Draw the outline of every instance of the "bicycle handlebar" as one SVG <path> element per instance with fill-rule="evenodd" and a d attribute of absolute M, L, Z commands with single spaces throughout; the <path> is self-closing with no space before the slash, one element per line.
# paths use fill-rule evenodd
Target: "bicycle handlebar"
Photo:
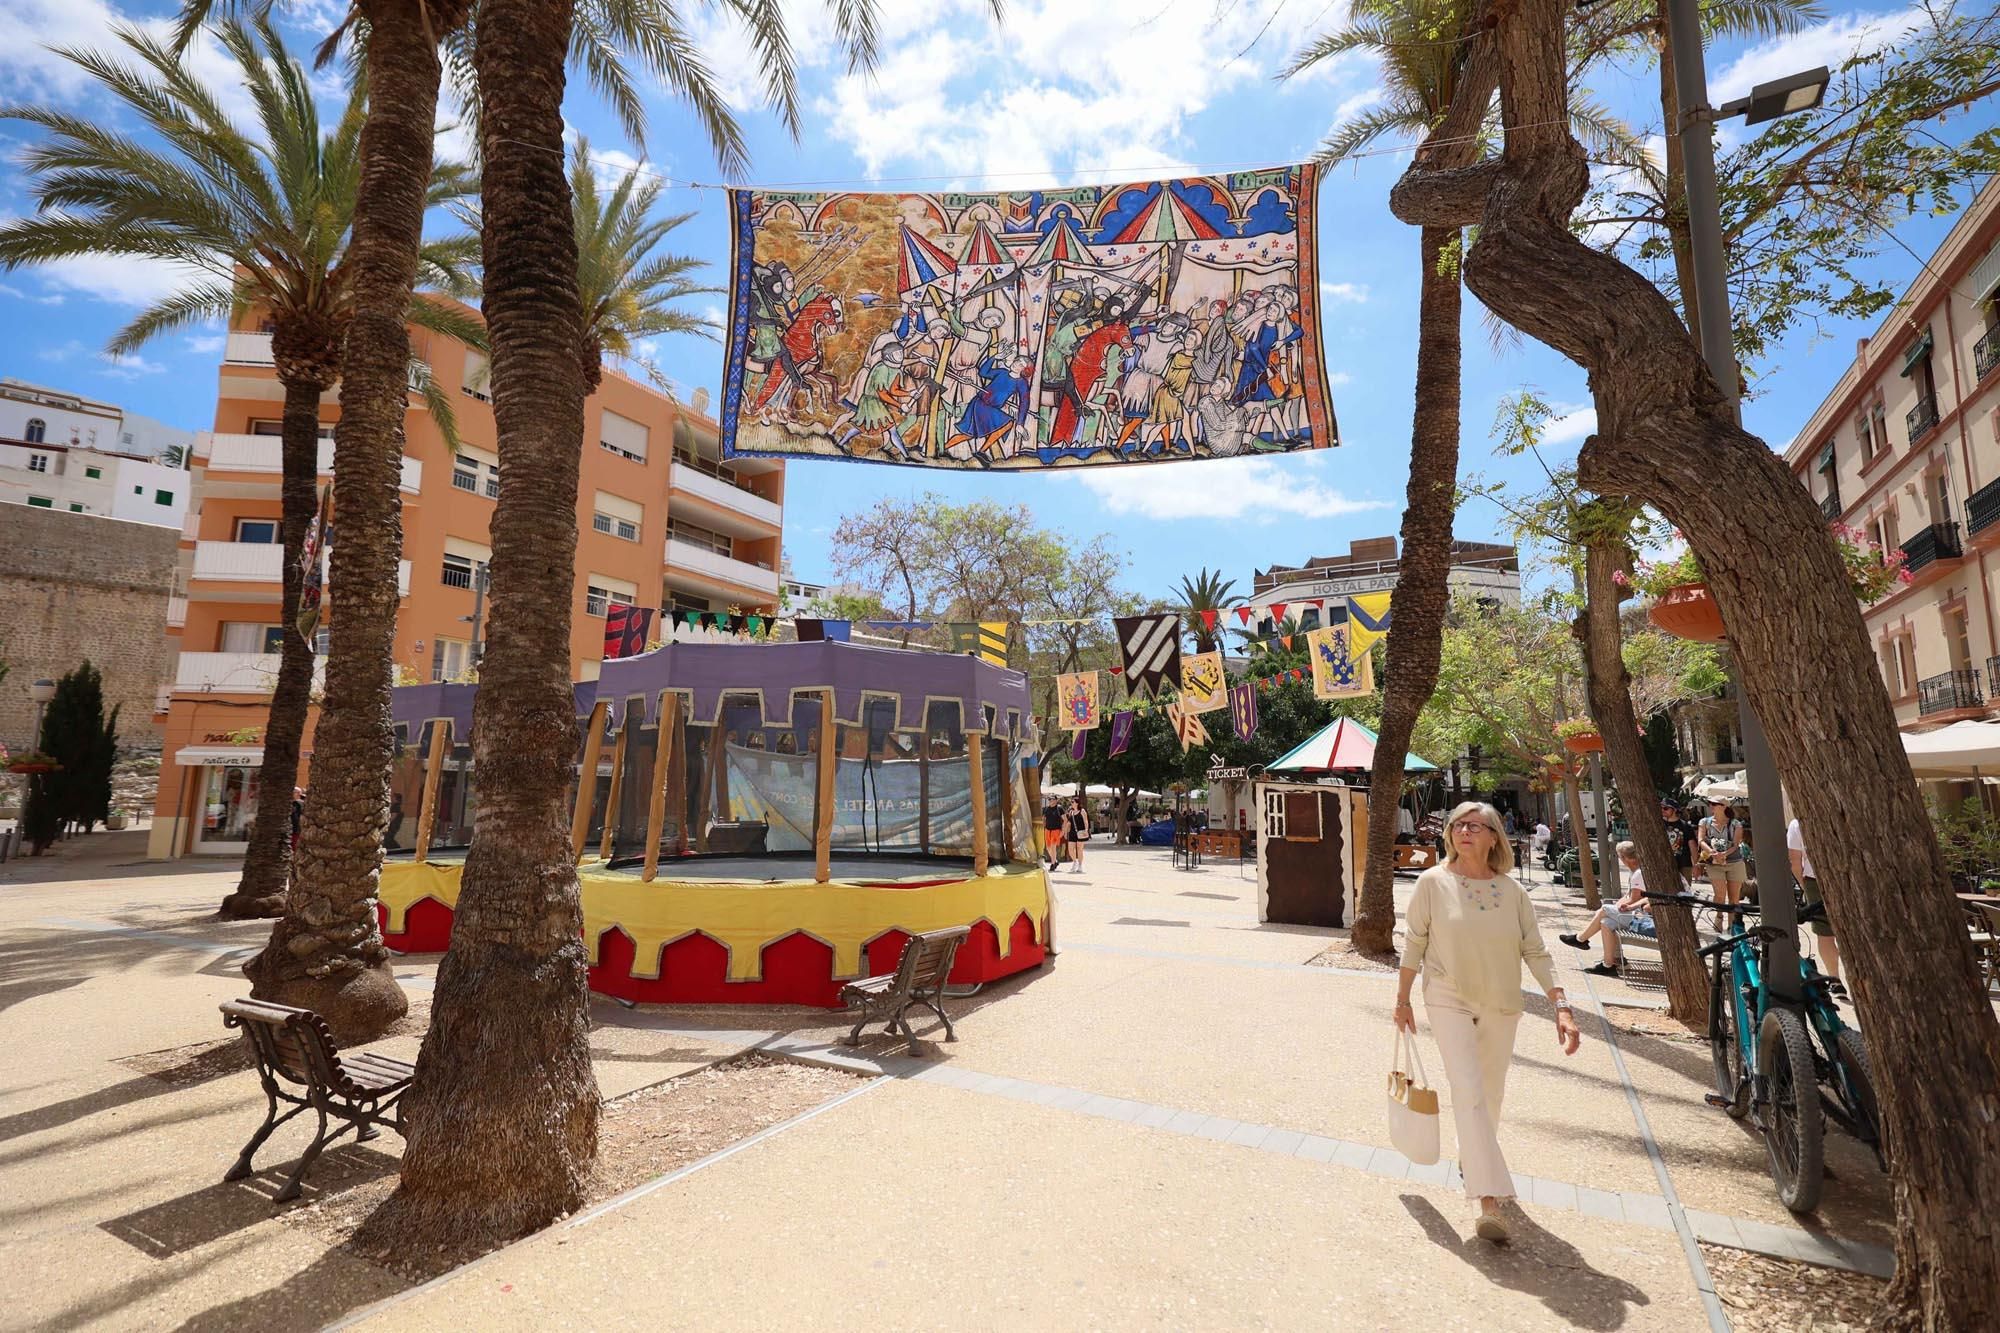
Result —
<path fill-rule="evenodd" d="M 1738 914 L 1757 914 L 1761 910 L 1756 904 L 1742 903 L 1726 903 L 1685 893 L 1658 893 L 1643 889 L 1644 896 L 1652 900 L 1677 902 L 1703 908 Z"/>

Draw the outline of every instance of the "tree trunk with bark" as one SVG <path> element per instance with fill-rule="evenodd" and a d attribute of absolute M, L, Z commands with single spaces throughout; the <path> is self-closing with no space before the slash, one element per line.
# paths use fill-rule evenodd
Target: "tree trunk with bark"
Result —
<path fill-rule="evenodd" d="M 218 910 L 225 919 L 282 917 L 292 861 L 290 807 L 297 780 L 303 730 L 309 710 L 314 653 L 312 641 L 298 631 L 297 621 L 305 574 L 304 547 L 316 516 L 319 407 L 320 395 L 338 379 L 339 341 L 330 321 L 299 329 L 286 321 L 273 332 L 273 356 L 285 393 L 281 432 L 281 537 L 283 549 L 280 664 L 263 733 L 263 755 L 258 775 L 259 813 L 252 825 L 241 880 Z"/>
<path fill-rule="evenodd" d="M 540 1227 L 580 1206 L 596 1149 L 599 1094 L 590 1062 L 586 946 L 565 798 L 576 744 L 568 633 L 577 540 L 576 506 L 586 378 L 579 354 L 584 331 L 561 116 L 572 7 L 561 0 L 485 0 L 478 11 L 475 60 L 482 106 L 484 310 L 490 332 L 501 488 L 492 523 L 491 612 L 474 727 L 478 814 L 449 949 L 439 970 L 431 1023 L 407 1106 L 407 1141 L 399 1199 L 415 1235 L 452 1244 L 495 1244 Z"/>
<path fill-rule="evenodd" d="M 437 37 L 455 21 L 448 5 L 369 0 L 358 7 L 368 22 L 370 109 L 358 147 L 360 177 L 348 251 L 352 311 L 342 359 L 342 413 L 335 429 L 335 472 L 328 596 L 330 650 L 308 802 L 286 910 L 264 950 L 244 966 L 257 997 L 311 1008 L 325 1017 L 343 1045 L 373 1039 L 408 1011 L 407 1000 L 394 980 L 378 928 L 376 902 L 394 747 L 390 697 L 401 541 L 400 463 L 409 398 L 410 343 L 405 321 L 416 276 L 432 162 L 435 112 L 441 71 Z"/>
<path fill-rule="evenodd" d="M 1447 610 L 1459 450 L 1462 295 L 1455 252 L 1462 236 L 1457 228 L 1423 228 L 1420 243 L 1422 274 L 1413 431 L 1400 560 L 1392 603 L 1384 678 L 1383 710 L 1371 777 L 1371 791 L 1390 798 L 1369 801 L 1366 859 L 1352 935 L 1352 945 L 1363 952 L 1388 953 L 1393 949 L 1395 846 L 1406 756 L 1417 720 L 1435 689 L 1440 663 L 1444 619 Z"/>
<path fill-rule="evenodd" d="M 1589 186 L 1586 156 L 1569 135 L 1561 0 L 1517 0 L 1496 24 L 1497 68 L 1470 79 L 1437 133 L 1461 132 L 1482 113 L 1497 76 L 1506 135 L 1503 157 L 1465 170 L 1408 173 L 1391 194 L 1393 211 L 1412 226 L 1479 225 L 1466 265 L 1466 283 L 1498 315 L 1588 370 L 1600 427 L 1579 453 L 1578 480 L 1594 492 L 1642 498 L 1679 525 L 1701 563 L 1728 630 L 1747 700 L 1763 720 L 1782 780 L 1812 841 L 1819 881 L 1847 963 L 1886 1127 L 1897 1216 L 1897 1271 L 1878 1327 L 1965 1331 L 1989 1327 L 2000 1276 L 2000 1026 L 1980 985 L 1960 911 L 1867 642 L 1863 618 L 1821 513 L 1775 452 L 1744 430 L 1672 307 L 1658 289 L 1613 256 L 1589 248 L 1566 225 Z"/>
<path fill-rule="evenodd" d="M 1655 893 L 1678 893 L 1682 886 L 1664 824 L 1657 817 L 1656 795 L 1631 701 L 1630 678 L 1622 657 L 1623 636 L 1619 621 L 1619 589 L 1613 575 L 1629 563 L 1624 550 L 1599 540 L 1586 543 L 1586 606 L 1578 628 L 1586 669 L 1586 688 L 1590 714 L 1602 734 L 1614 781 L 1623 796 L 1627 824 L 1640 860 L 1645 884 Z M 1683 904 L 1656 902 L 1650 907 L 1657 927 L 1671 1015 L 1704 1031 L 1707 1021 L 1708 976 L 1696 953 L 1698 942 L 1692 911 Z"/>

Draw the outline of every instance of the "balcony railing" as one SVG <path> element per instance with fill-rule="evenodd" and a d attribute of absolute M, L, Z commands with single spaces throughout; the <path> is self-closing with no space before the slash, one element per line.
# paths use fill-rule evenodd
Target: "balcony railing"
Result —
<path fill-rule="evenodd" d="M 1973 493 L 1966 503 L 1968 533 L 1977 533 L 2000 520 L 2000 479 L 1996 479 Z"/>
<path fill-rule="evenodd" d="M 1974 359 L 1977 378 L 1983 380 L 2000 362 L 2000 324 L 1985 333 L 1974 346 Z"/>
<path fill-rule="evenodd" d="M 184 627 L 187 616 L 188 598 L 184 595 L 176 594 L 169 597 L 167 613 L 167 623 L 169 627 Z"/>
<path fill-rule="evenodd" d="M 1831 521 L 1839 519 L 1844 511 L 1842 503 L 1838 493 L 1833 493 L 1821 500 L 1820 509 L 1824 517 Z"/>
<path fill-rule="evenodd" d="M 1930 525 L 1902 543 L 1907 568 L 1914 573 L 1940 560 L 1954 560 L 1963 558 L 1963 549 L 1958 525 L 1954 520 Z"/>
<path fill-rule="evenodd" d="M 283 546 L 277 543 L 197 541 L 195 549 L 192 577 L 196 580 L 222 580 L 240 582 L 281 582 L 283 570 Z"/>
<path fill-rule="evenodd" d="M 1980 672 L 1977 668 L 1962 668 L 1918 681 L 1919 716 L 1961 709 L 1975 709 L 1983 707 Z"/>
<path fill-rule="evenodd" d="M 245 434 L 217 433 L 210 436 L 206 465 L 210 470 L 240 473 L 266 474 L 275 478 L 282 473 L 282 441 L 276 436 Z M 421 487 L 422 466 L 420 460 L 407 457 L 401 460 L 400 489 L 406 493 L 416 493 Z M 332 440 L 318 440 L 317 471 L 321 477 L 331 476 L 333 470 L 334 444 Z"/>
<path fill-rule="evenodd" d="M 754 590 L 774 597 L 778 590 L 778 574 L 773 570 L 712 551 L 689 542 L 669 537 L 665 544 L 664 563 L 669 570 L 676 570 Z"/>
<path fill-rule="evenodd" d="M 671 470 L 670 483 L 673 488 L 704 500 L 730 511 L 776 528 L 782 524 L 782 506 L 760 496 L 739 484 L 698 470 L 677 458 Z"/>
<path fill-rule="evenodd" d="M 228 363 L 263 365 L 273 365 L 272 335 L 268 333 L 244 332 L 232 332 L 227 335 L 224 360 Z"/>
<path fill-rule="evenodd" d="M 1934 396 L 1922 397 L 1906 416 L 1906 430 L 1909 443 L 1914 445 L 1938 425 L 1940 419 L 1938 406 Z"/>

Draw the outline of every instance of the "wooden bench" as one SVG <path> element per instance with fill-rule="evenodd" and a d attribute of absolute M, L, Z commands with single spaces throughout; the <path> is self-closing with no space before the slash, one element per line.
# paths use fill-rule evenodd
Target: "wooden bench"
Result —
<path fill-rule="evenodd" d="M 220 1005 L 225 1027 L 240 1028 L 251 1045 L 269 1105 L 266 1120 L 245 1146 L 224 1180 L 235 1181 L 252 1175 L 254 1154 L 278 1127 L 308 1109 L 318 1112 L 318 1131 L 275 1200 L 282 1202 L 298 1197 L 304 1174 L 327 1145 L 352 1128 L 359 1143 L 378 1137 L 383 1125 L 402 1133 L 399 1101 L 416 1071 L 411 1063 L 371 1053 L 341 1055 L 324 1020 L 310 1010 L 245 998 Z M 346 1122 L 329 1134 L 329 1116 Z M 279 1115 L 281 1101 L 293 1108 Z"/>
<path fill-rule="evenodd" d="M 843 987 L 839 997 L 850 1008 L 859 1006 L 860 1016 L 844 1044 L 858 1045 L 863 1026 L 887 1015 L 886 1035 L 899 1031 L 910 1040 L 910 1054 L 918 1054 L 917 1040 L 904 1015 L 909 1008 L 920 1005 L 930 1008 L 944 1024 L 947 1041 L 956 1041 L 951 1021 L 942 1004 L 944 990 L 959 947 L 970 934 L 969 925 L 913 935 L 905 943 L 895 972 L 853 982 Z"/>

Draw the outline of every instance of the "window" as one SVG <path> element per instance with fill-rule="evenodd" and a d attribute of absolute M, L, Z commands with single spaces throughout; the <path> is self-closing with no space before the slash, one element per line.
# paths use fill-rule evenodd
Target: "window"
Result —
<path fill-rule="evenodd" d="M 258 419 L 250 423 L 250 434 L 263 437 L 281 437 L 283 432 L 282 420 Z M 333 440 L 335 427 L 331 424 L 321 423 L 317 430 L 317 438 L 323 441 Z"/>
<path fill-rule="evenodd" d="M 38 507 L 50 509 L 54 507 L 53 499 L 49 497 L 42 497 L 30 495 L 27 500 L 27 504 L 31 507 Z"/>
<path fill-rule="evenodd" d="M 1941 525 L 1951 520 L 1952 506 L 1948 474 L 1945 470 L 1940 469 L 1926 477 L 1925 494 L 1929 511 L 1929 520 L 1932 525 Z"/>
<path fill-rule="evenodd" d="M 483 492 L 487 499 L 498 499 L 500 492 L 500 480 L 498 475 L 497 466 L 489 471 L 484 480 Z"/>
<path fill-rule="evenodd" d="M 483 577 L 491 558 L 491 548 L 455 537 L 446 537 L 441 573 L 441 582 L 446 586 L 464 589 L 474 588 Z"/>
<path fill-rule="evenodd" d="M 733 556 L 733 542 L 728 535 L 697 525 L 678 520 L 669 519 L 668 525 L 669 535 L 672 539 L 725 556 Z"/>
<path fill-rule="evenodd" d="M 71 502 L 68 507 L 70 512 L 77 513 L 82 513 L 87 512 L 83 504 Z"/>
<path fill-rule="evenodd" d="M 174 494 L 171 490 L 157 489 L 154 492 L 154 503 L 159 506 L 172 506 L 174 499 Z"/>
<path fill-rule="evenodd" d="M 1958 672 L 1968 671 L 1973 664 L 1969 641 L 1968 620 L 1965 609 L 1961 606 L 1945 610 L 1942 617 L 1945 638 L 1952 670 Z"/>
<path fill-rule="evenodd" d="M 1893 644 L 1886 639 L 1879 646 L 1879 662 L 1885 688 L 1892 699 L 1900 697 L 1902 692 L 1898 675 L 1898 662 Z"/>
<path fill-rule="evenodd" d="M 85 469 L 85 475 L 87 479 L 102 479 L 102 468 L 97 466 L 87 466 Z"/>
<path fill-rule="evenodd" d="M 490 402 L 490 371 L 488 358 L 485 354 L 476 350 L 468 349 L 462 373 L 461 386 L 464 393 L 481 401 Z"/>
<path fill-rule="evenodd" d="M 447 553 L 442 559 L 441 582 L 447 586 L 469 590 L 473 585 L 474 562 L 462 556 Z"/>
<path fill-rule="evenodd" d="M 1913 695 L 1917 690 L 1917 674 L 1914 656 L 1914 637 L 1909 635 L 1902 635 L 1897 640 L 1898 657 L 1902 676 L 1902 695 Z"/>
<path fill-rule="evenodd" d="M 469 445 L 460 445 L 454 455 L 452 485 L 456 488 L 493 499 L 499 495 L 499 472 L 497 455 Z"/>
<path fill-rule="evenodd" d="M 601 446 L 608 451 L 634 461 L 644 462 L 648 455 L 649 429 L 643 424 L 605 409 L 601 414 L 600 437 Z"/>
<path fill-rule="evenodd" d="M 284 630 L 281 625 L 256 622 L 226 622 L 221 626 L 220 651 L 224 652 L 254 654 L 259 653 L 273 654 L 282 651 Z"/>
<path fill-rule="evenodd" d="M 669 617 L 678 617 L 689 611 L 708 612 L 714 609 L 710 599 L 680 592 L 670 589 L 667 594 L 671 605 L 664 610 Z"/>
<path fill-rule="evenodd" d="M 143 486 L 135 485 L 132 489 L 134 496 L 142 496 L 144 492 Z"/>
<path fill-rule="evenodd" d="M 42 454 L 30 454 L 28 465 L 28 471 L 46 474 L 49 470 L 50 455 Z"/>
<path fill-rule="evenodd" d="M 452 478 L 452 484 L 455 488 L 471 492 L 477 492 L 479 483 L 477 462 L 462 455 L 455 455 Z"/>
<path fill-rule="evenodd" d="M 1263 826 L 1264 837 L 1268 840 L 1274 839 L 1281 840 L 1286 837 L 1286 817 L 1285 792 L 1272 790 L 1265 792 L 1265 800 Z"/>
<path fill-rule="evenodd" d="M 587 577 L 585 613 L 592 616 L 604 616 L 610 604 L 637 605 L 635 584 L 609 576 L 593 573 Z"/>
<path fill-rule="evenodd" d="M 237 519 L 235 526 L 235 540 L 240 543 L 257 544 L 275 544 L 281 541 L 280 524 L 278 520 L 266 519 Z"/>
<path fill-rule="evenodd" d="M 1880 545 L 1884 554 L 1896 549 L 1900 546 L 1893 508 L 1885 511 L 1868 524 L 1869 537 Z"/>
<path fill-rule="evenodd" d="M 29 443 L 37 443 L 44 442 L 46 438 L 46 422 L 40 418 L 32 418 L 27 421 L 24 436 L 24 440 Z"/>
<path fill-rule="evenodd" d="M 594 494 L 592 530 L 635 542 L 639 540 L 644 514 L 643 506 L 624 497 L 600 490 Z"/>
<path fill-rule="evenodd" d="M 453 681 L 462 679 L 469 674 L 471 663 L 471 644 L 467 641 L 440 638 L 434 644 L 431 678 L 433 682 Z"/>

